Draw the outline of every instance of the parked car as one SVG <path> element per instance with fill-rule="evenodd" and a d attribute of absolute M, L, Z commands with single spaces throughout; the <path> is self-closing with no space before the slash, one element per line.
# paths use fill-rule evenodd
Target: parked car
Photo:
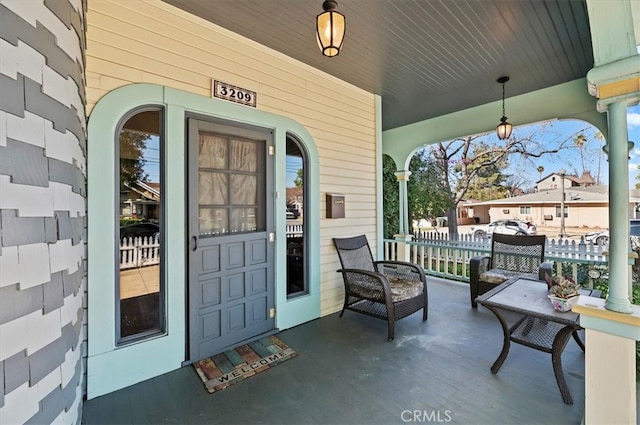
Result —
<path fill-rule="evenodd" d="M 521 222 L 518 222 L 526 225 L 527 229 L 527 234 L 531 236 L 537 235 L 537 226 L 533 223 L 529 221 L 525 221 Z"/>
<path fill-rule="evenodd" d="M 534 223 L 508 219 L 500 219 L 502 220 L 497 220 L 490 223 L 483 228 L 477 229 L 474 232 L 474 236 L 478 238 L 483 237 L 489 237 L 494 233 L 514 235 L 521 235 L 525 236 L 537 234 L 537 228 Z"/>
<path fill-rule="evenodd" d="M 142 222 L 120 227 L 120 239 L 128 238 L 133 237 L 141 237 L 154 236 L 159 234 L 160 229 L 158 224 L 150 222 Z"/>
<path fill-rule="evenodd" d="M 604 245 L 608 244 L 609 240 L 609 229 L 601 231 L 593 232 L 588 233 L 584 236 L 585 242 L 592 242 L 597 245 Z M 630 219 L 630 236 L 640 237 L 640 219 Z"/>
<path fill-rule="evenodd" d="M 297 208 L 287 207 L 286 211 L 287 215 L 287 219 L 296 219 L 298 218 L 300 214 Z"/>

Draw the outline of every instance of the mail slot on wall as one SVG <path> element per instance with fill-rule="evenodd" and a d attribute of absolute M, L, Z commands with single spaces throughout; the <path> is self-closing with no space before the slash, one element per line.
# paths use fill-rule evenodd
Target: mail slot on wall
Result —
<path fill-rule="evenodd" d="M 332 194 L 326 193 L 326 218 L 345 218 L 345 195 L 341 194 Z"/>

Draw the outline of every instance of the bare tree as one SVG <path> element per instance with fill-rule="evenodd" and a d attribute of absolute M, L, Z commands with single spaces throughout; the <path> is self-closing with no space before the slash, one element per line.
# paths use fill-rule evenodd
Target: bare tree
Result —
<path fill-rule="evenodd" d="M 601 183 L 601 162 L 603 155 L 603 151 L 601 147 L 600 148 L 600 144 L 605 142 L 604 135 L 599 131 L 595 132 L 595 137 L 598 142 L 598 149 L 597 147 L 598 152 L 597 157 L 598 157 L 597 176 L 597 177 L 596 181 L 599 186 Z"/>
<path fill-rule="evenodd" d="M 449 235 L 457 234 L 457 207 L 459 203 L 465 196 L 475 178 L 484 170 L 491 167 L 501 169 L 510 159 L 515 157 L 529 161 L 544 156 L 557 153 L 564 149 L 574 148 L 573 140 L 576 135 L 582 133 L 584 129 L 564 138 L 557 138 L 550 141 L 544 137 L 545 126 L 533 128 L 531 133 L 517 137 L 513 134 L 510 139 L 496 143 L 488 143 L 489 135 L 475 135 L 436 144 L 430 147 L 431 152 L 435 159 L 439 170 L 443 189 L 448 195 L 451 201 L 451 206 L 447 211 Z"/>
<path fill-rule="evenodd" d="M 510 197 L 514 196 L 518 196 L 524 192 L 523 187 L 525 183 L 529 180 L 519 174 L 512 174 L 507 176 L 505 183 Z"/>
<path fill-rule="evenodd" d="M 582 173 L 589 170 L 588 169 L 585 163 L 586 148 L 587 142 L 587 137 L 583 133 L 579 133 L 573 138 L 573 142 L 578 149 L 580 154 L 582 169 Z M 574 174 L 579 175 L 579 173 L 577 172 Z"/>

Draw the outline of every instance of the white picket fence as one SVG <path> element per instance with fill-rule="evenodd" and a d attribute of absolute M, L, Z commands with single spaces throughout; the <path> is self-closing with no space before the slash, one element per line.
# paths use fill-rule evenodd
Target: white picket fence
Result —
<path fill-rule="evenodd" d="M 122 239 L 120 246 L 120 270 L 149 266 L 159 264 L 160 260 L 159 249 L 159 235 L 154 236 L 129 238 Z M 303 224 L 297 224 L 295 225 L 287 225 L 286 230 L 286 237 L 290 238 L 303 236 Z"/>
<path fill-rule="evenodd" d="M 409 261 L 420 265 L 429 274 L 462 281 L 469 281 L 469 259 L 475 256 L 489 255 L 491 251 L 491 238 L 476 238 L 471 234 L 458 235 L 450 240 L 448 233 L 422 232 L 414 234 L 414 240 L 407 243 L 409 247 Z M 571 267 L 573 278 L 578 280 L 578 266 L 585 263 L 591 267 L 607 268 L 608 260 L 603 254 L 608 247 L 586 243 L 582 237 L 580 241 L 551 239 L 547 241 L 545 252 L 545 261 L 553 262 L 557 273 L 561 276 L 563 263 L 569 263 Z M 398 241 L 384 239 L 384 260 L 398 260 Z M 593 283 L 589 277 L 589 286 Z"/>
<path fill-rule="evenodd" d="M 120 270 L 154 265 L 160 263 L 159 240 L 159 235 L 156 236 L 125 238 L 121 241 L 120 248 Z"/>
<path fill-rule="evenodd" d="M 297 224 L 293 225 L 291 224 L 287 224 L 286 229 L 286 236 L 287 238 L 298 237 L 302 237 L 303 235 L 303 225 L 301 224 Z"/>

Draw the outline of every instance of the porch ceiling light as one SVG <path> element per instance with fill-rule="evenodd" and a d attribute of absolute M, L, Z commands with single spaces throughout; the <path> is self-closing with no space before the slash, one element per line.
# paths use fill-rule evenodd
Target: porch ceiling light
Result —
<path fill-rule="evenodd" d="M 342 46 L 345 32 L 345 16 L 336 11 L 338 5 L 335 0 L 325 0 L 322 5 L 324 12 L 318 15 L 316 21 L 316 32 L 318 44 L 324 56 L 333 57 L 338 55 Z"/>
<path fill-rule="evenodd" d="M 497 79 L 497 82 L 502 85 L 502 116 L 500 120 L 500 124 L 496 128 L 497 134 L 499 139 L 502 140 L 508 139 L 510 137 L 512 130 L 512 124 L 508 123 L 505 114 L 505 83 L 509 81 L 509 76 L 504 76 Z"/>

